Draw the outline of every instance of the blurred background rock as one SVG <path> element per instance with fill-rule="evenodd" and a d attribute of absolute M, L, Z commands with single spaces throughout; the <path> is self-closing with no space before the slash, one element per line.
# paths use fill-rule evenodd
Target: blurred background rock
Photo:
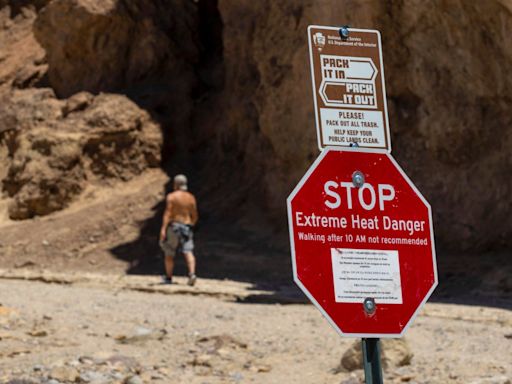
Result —
<path fill-rule="evenodd" d="M 393 155 L 432 205 L 437 245 L 448 266 L 464 254 L 485 254 L 490 267 L 507 262 L 512 243 L 512 77 L 509 73 L 512 63 L 512 1 L 407 1 L 347 0 L 343 1 L 111 0 L 0 0 L 0 171 L 3 226 L 11 231 L 3 240 L 14 247 L 19 220 L 29 220 L 66 209 L 80 200 L 91 185 L 116 190 L 158 167 L 168 176 L 180 171 L 191 175 L 192 189 L 199 197 L 205 236 L 204 253 L 212 252 L 223 233 L 240 246 L 248 265 L 261 254 L 272 255 L 264 263 L 280 265 L 276 273 L 288 279 L 288 243 L 285 198 L 318 154 L 305 30 L 309 24 L 343 25 L 381 30 Z M 101 248 L 130 263 L 147 263 L 140 253 L 157 253 L 156 238 L 162 207 L 158 202 L 162 194 L 141 208 L 147 212 L 137 217 L 138 235 L 123 243 L 118 232 L 115 242 L 105 240 Z M 169 189 L 168 179 L 162 175 L 152 192 L 161 194 Z M 211 255 L 212 265 L 224 259 Z M 152 270 L 158 263 L 154 260 L 144 270 Z"/>

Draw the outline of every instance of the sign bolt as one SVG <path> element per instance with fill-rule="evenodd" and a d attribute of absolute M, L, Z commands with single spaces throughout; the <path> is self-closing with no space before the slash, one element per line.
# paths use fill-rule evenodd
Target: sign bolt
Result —
<path fill-rule="evenodd" d="M 376 304 L 374 299 L 372 298 L 366 298 L 363 303 L 364 311 L 369 315 L 371 315 L 375 313 L 376 309 Z"/>
<path fill-rule="evenodd" d="M 365 179 L 364 174 L 360 171 L 355 171 L 352 175 L 352 181 L 354 185 L 356 188 L 360 188 L 364 185 L 365 181 Z"/>
<path fill-rule="evenodd" d="M 342 26 L 339 30 L 339 34 L 342 39 L 347 39 L 349 35 L 349 25 L 344 25 L 346 26 Z"/>

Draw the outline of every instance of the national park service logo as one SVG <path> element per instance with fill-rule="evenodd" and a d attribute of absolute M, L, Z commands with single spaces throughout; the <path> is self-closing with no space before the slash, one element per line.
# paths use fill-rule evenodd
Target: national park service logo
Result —
<path fill-rule="evenodd" d="M 319 51 L 322 51 L 323 46 L 324 47 L 326 43 L 326 39 L 325 35 L 320 32 L 318 32 L 313 35 L 313 41 L 315 46 L 317 47 Z"/>

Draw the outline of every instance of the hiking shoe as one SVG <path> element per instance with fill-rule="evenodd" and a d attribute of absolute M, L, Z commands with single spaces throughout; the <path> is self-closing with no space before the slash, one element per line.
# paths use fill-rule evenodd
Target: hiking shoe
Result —
<path fill-rule="evenodd" d="M 164 275 L 163 277 L 162 275 L 162 284 L 173 284 L 173 282 L 172 278 L 167 277 L 169 276 Z"/>
<path fill-rule="evenodd" d="M 194 286 L 197 280 L 197 276 L 194 274 L 190 274 L 189 276 L 188 283 L 186 283 L 190 286 Z"/>

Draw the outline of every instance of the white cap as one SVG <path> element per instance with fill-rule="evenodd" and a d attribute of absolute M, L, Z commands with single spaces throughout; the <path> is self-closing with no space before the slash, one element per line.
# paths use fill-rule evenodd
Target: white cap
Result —
<path fill-rule="evenodd" d="M 186 176 L 182 174 L 179 174 L 174 177 L 174 188 L 180 190 L 184 190 L 185 192 L 188 188 L 187 185 L 188 181 Z"/>

